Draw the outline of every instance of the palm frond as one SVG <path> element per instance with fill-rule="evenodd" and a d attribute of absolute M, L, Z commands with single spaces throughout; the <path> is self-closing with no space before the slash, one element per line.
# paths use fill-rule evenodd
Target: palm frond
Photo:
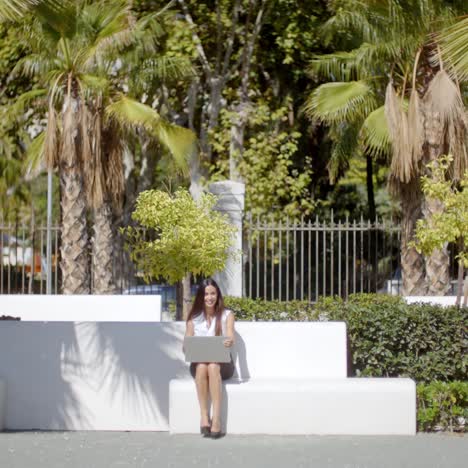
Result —
<path fill-rule="evenodd" d="M 392 82 L 387 85 L 385 104 L 385 113 L 390 137 L 392 144 L 392 154 L 391 170 L 392 176 L 404 183 L 408 183 L 414 176 L 414 172 L 415 168 L 412 161 L 411 148 L 409 142 L 407 115 L 403 108 L 400 100 L 395 93 Z"/>
<path fill-rule="evenodd" d="M 35 89 L 26 92 L 17 97 L 15 101 L 12 105 L 4 107 L 6 114 L 10 120 L 18 120 L 22 119 L 26 111 L 26 107 L 28 108 L 33 105 L 37 105 L 41 103 L 41 100 L 45 106 L 45 97 L 48 91 L 44 89 Z"/>
<path fill-rule="evenodd" d="M 454 177 L 459 180 L 463 177 L 465 171 L 468 166 L 467 145 L 468 127 L 466 119 L 466 112 L 460 91 L 458 87 L 444 70 L 440 70 L 432 80 L 424 97 L 424 101 L 426 106 L 430 112 L 438 116 L 443 126 L 446 131 L 449 149 L 449 152 L 453 155 L 455 172 Z"/>
<path fill-rule="evenodd" d="M 84 87 L 85 88 L 93 91 L 97 91 L 101 93 L 105 93 L 109 86 L 109 80 L 102 76 L 95 75 L 91 74 L 79 74 L 77 77 Z"/>
<path fill-rule="evenodd" d="M 455 120 L 464 120 L 465 110 L 460 92 L 457 86 L 450 78 L 445 70 L 440 70 L 431 81 L 424 97 L 424 101 L 431 109 L 438 113 L 441 121 L 445 123 Z"/>
<path fill-rule="evenodd" d="M 59 145 L 58 144 L 59 135 L 59 131 L 57 123 L 57 117 L 53 102 L 53 99 L 50 99 L 49 104 L 47 123 L 46 131 L 44 133 L 45 137 L 43 146 L 44 146 L 43 150 L 45 163 L 47 167 L 52 168 L 57 164 L 58 160 Z"/>
<path fill-rule="evenodd" d="M 78 9 L 75 1 L 69 0 L 38 0 L 32 10 L 34 14 L 39 16 L 42 22 L 44 28 L 48 28 L 50 32 L 54 31 L 61 37 L 72 38 L 76 32 L 77 17 Z"/>
<path fill-rule="evenodd" d="M 399 61 L 407 57 L 413 57 L 414 51 L 417 47 L 417 43 L 412 36 L 404 36 L 373 42 L 375 43 L 363 42 L 358 49 L 355 49 L 356 65 L 359 69 L 363 69 L 368 72 L 360 76 L 367 76 L 379 69 L 387 69 L 389 62 Z"/>
<path fill-rule="evenodd" d="M 425 135 L 424 136 L 423 116 L 421 108 L 421 104 L 417 89 L 413 86 L 408 107 L 408 141 L 413 165 L 416 166 L 422 157 L 423 153 L 423 146 Z"/>
<path fill-rule="evenodd" d="M 339 52 L 315 56 L 312 60 L 309 66 L 309 74 L 315 74 L 322 78 L 327 78 L 333 81 L 347 81 L 354 76 L 353 75 L 356 70 L 356 54 L 354 50 L 350 52 Z"/>
<path fill-rule="evenodd" d="M 27 12 L 36 11 L 41 8 L 46 8 L 56 11 L 60 9 L 62 3 L 57 0 L 0 0 L 0 20 L 19 21 Z"/>
<path fill-rule="evenodd" d="M 341 174 L 348 169 L 350 160 L 357 154 L 359 125 L 343 123 L 341 124 L 332 126 L 329 131 L 329 136 L 333 142 L 332 150 L 330 156 L 327 166 L 330 181 L 332 184 L 336 182 Z"/>
<path fill-rule="evenodd" d="M 88 31 L 87 35 L 86 46 L 82 48 L 76 57 L 76 63 L 85 65 L 89 67 L 106 55 L 110 55 L 114 52 L 120 52 L 135 41 L 134 27 L 135 21 L 131 13 L 130 3 L 125 0 L 116 0 L 102 5 L 98 2 L 89 4 L 85 6 L 80 17 L 80 27 Z"/>
<path fill-rule="evenodd" d="M 457 77 L 460 81 L 468 81 L 468 17 L 466 17 L 441 32 L 438 37 L 443 59 L 450 65 L 449 70 L 455 73 Z"/>
<path fill-rule="evenodd" d="M 105 135 L 106 146 L 104 150 L 104 158 L 103 171 L 105 182 L 106 191 L 113 203 L 114 208 L 117 213 L 120 211 L 121 207 L 122 197 L 125 189 L 124 180 L 124 170 L 123 161 L 124 145 L 119 130 L 112 125 L 111 127 L 106 129 Z"/>
<path fill-rule="evenodd" d="M 375 157 L 378 157 L 389 154 L 391 150 L 390 136 L 385 115 L 385 106 L 381 106 L 369 114 L 365 120 L 361 128 L 361 137 L 363 141 L 365 152 Z"/>
<path fill-rule="evenodd" d="M 45 140 L 46 132 L 41 132 L 29 144 L 26 149 L 25 155 L 25 159 L 23 163 L 23 172 L 25 175 L 26 180 L 31 180 L 38 176 L 45 168 L 44 154 Z"/>
<path fill-rule="evenodd" d="M 138 71 L 138 79 L 144 83 L 159 81 L 169 81 L 189 78 L 195 75 L 195 72 L 189 59 L 184 57 L 175 57 L 161 56 L 145 60 L 141 63 L 141 67 Z"/>
<path fill-rule="evenodd" d="M 352 81 L 350 82 L 337 82 L 327 83 L 320 86 L 313 92 L 306 102 L 304 109 L 307 115 L 311 118 L 329 124 L 336 124 L 342 122 L 352 122 L 364 118 L 377 107 L 376 101 L 373 94 L 372 88 L 364 81 Z"/>
<path fill-rule="evenodd" d="M 344 31 L 349 31 L 359 35 L 361 40 L 368 42 L 375 42 L 378 37 L 378 32 L 375 27 L 370 21 L 362 4 L 358 6 L 357 2 L 353 2 L 357 8 L 340 8 L 333 17 L 325 22 L 320 31 L 326 42 L 330 42 L 336 34 L 342 33 Z"/>
<path fill-rule="evenodd" d="M 36 76 L 41 77 L 47 74 L 52 70 L 56 69 L 56 63 L 52 57 L 46 57 L 42 54 L 33 53 L 26 56 L 18 60 L 10 74 L 11 77 L 20 76 L 30 77 L 31 78 Z"/>
<path fill-rule="evenodd" d="M 79 121 L 76 119 L 79 117 L 78 110 L 78 104 L 76 100 L 72 99 L 70 95 L 66 95 L 65 100 L 62 121 L 61 144 L 59 156 L 60 161 L 70 166 L 76 163 L 79 159 L 76 135 L 79 133 Z"/>
<path fill-rule="evenodd" d="M 151 135 L 163 144 L 170 152 L 181 168 L 187 165 L 187 161 L 194 149 L 195 141 L 195 135 L 190 130 L 171 124 L 166 121 L 151 107 L 127 97 L 121 96 L 118 100 L 107 106 L 105 112 L 108 117 L 114 120 L 123 127 L 138 128 L 144 128 Z"/>

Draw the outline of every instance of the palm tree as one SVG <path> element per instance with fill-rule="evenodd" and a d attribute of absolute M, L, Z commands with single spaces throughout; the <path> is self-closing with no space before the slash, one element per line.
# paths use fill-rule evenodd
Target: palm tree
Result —
<path fill-rule="evenodd" d="M 465 15 L 454 24 L 442 31 L 438 36 L 443 59 L 450 65 L 450 71 L 454 73 L 457 79 L 461 82 L 468 82 L 468 16 Z"/>
<path fill-rule="evenodd" d="M 353 32 L 351 42 L 359 45 L 348 51 L 319 57 L 313 65 L 313 69 L 335 80 L 318 87 L 311 96 L 306 107 L 309 115 L 330 125 L 336 141 L 331 163 L 337 165 L 333 158 L 343 166 L 357 146 L 360 137 L 362 146 L 374 152 L 387 152 L 391 140 L 390 190 L 400 199 L 402 207 L 402 226 L 401 259 L 404 295 L 417 295 L 427 293 L 444 295 L 449 285 L 447 249 L 435 252 L 427 259 L 425 276 L 423 257 L 410 245 L 417 219 L 423 215 L 423 208 L 429 213 L 439 209 L 429 200 L 423 200 L 419 181 L 425 162 L 438 158 L 444 152 L 443 147 L 448 145 L 455 155 L 457 175 L 466 164 L 466 154 L 464 143 L 465 129 L 461 119 L 459 94 L 434 58 L 433 29 L 453 21 L 453 13 L 442 1 L 432 0 L 421 2 L 414 0 L 400 1 L 392 0 L 372 1 L 346 1 L 324 27 L 327 34 L 342 30 Z M 425 96 L 423 105 L 418 95 Z M 398 98 L 395 93 L 394 86 L 398 89 Z M 409 105 L 405 97 L 410 94 Z M 392 83 L 386 87 L 389 77 Z"/>
<path fill-rule="evenodd" d="M 32 53 L 17 64 L 14 72 L 37 77 L 47 89 L 47 127 L 45 131 L 43 153 L 48 166 L 57 168 L 60 177 L 62 222 L 61 263 L 64 294 L 90 293 L 90 271 L 87 217 L 88 207 L 92 207 L 94 212 L 93 265 L 94 291 L 100 293 L 112 291 L 111 265 L 113 242 L 111 225 L 112 203 L 116 205 L 123 190 L 123 176 L 122 155 L 125 145 L 125 128 L 137 126 L 169 148 L 179 159 L 190 152 L 193 141 L 191 132 L 172 125 L 163 120 L 154 109 L 125 95 L 125 86 L 119 79 L 118 70 L 125 54 L 140 44 L 144 35 L 146 48 L 156 47 L 157 41 L 151 40 L 157 23 L 155 14 L 137 21 L 132 12 L 130 2 L 125 0 L 103 0 L 92 2 L 84 1 L 62 2 L 63 21 L 48 21 L 47 17 L 36 18 L 25 25 L 25 31 Z"/>
<path fill-rule="evenodd" d="M 61 2 L 54 0 L 0 0 L 0 20 L 7 20 L 14 21 L 24 17 L 27 13 L 32 12 L 36 13 L 41 12 L 45 13 L 46 11 L 49 13 L 60 11 Z"/>

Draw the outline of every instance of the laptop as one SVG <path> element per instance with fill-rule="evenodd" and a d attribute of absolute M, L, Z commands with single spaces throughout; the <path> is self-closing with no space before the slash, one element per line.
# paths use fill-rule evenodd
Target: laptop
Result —
<path fill-rule="evenodd" d="M 185 361 L 188 362 L 211 362 L 222 363 L 231 361 L 230 348 L 225 347 L 223 343 L 226 337 L 220 336 L 186 336 L 184 339 Z"/>

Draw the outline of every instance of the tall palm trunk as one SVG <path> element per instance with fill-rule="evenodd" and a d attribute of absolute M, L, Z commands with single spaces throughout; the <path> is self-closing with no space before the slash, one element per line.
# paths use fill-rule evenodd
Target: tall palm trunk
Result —
<path fill-rule="evenodd" d="M 106 202 L 94 210 L 94 219 L 92 245 L 92 266 L 93 294 L 112 294 L 115 290 L 115 286 L 113 274 L 114 233 L 112 227 L 112 209 L 110 203 Z"/>
<path fill-rule="evenodd" d="M 82 147 L 79 142 L 80 136 L 81 114 L 83 110 L 73 88 L 72 74 L 68 78 L 68 88 L 62 112 L 63 120 L 62 138 L 59 161 L 59 166 L 61 193 L 62 226 L 61 239 L 61 257 L 62 289 L 64 294 L 90 294 L 90 268 L 88 247 L 87 208 L 80 152 Z"/>
<path fill-rule="evenodd" d="M 426 257 L 426 272 L 428 287 L 427 295 L 446 295 L 450 287 L 450 274 L 449 270 L 450 262 L 447 245 L 443 248 L 434 250 L 431 255 Z M 437 161 L 439 157 L 443 154 L 443 124 L 438 114 L 429 108 L 425 109 L 425 135 L 426 139 L 425 152 L 425 158 L 427 163 Z M 428 219 L 432 219 L 434 215 L 442 212 L 444 208 L 442 202 L 433 199 L 425 198 L 423 206 L 424 216 Z"/>
<path fill-rule="evenodd" d="M 90 279 L 88 247 L 88 235 L 86 217 L 86 199 L 84 193 L 83 180 L 81 170 L 77 163 L 72 164 L 62 164 L 60 172 L 62 218 L 61 249 L 62 294 L 90 294 Z"/>
<path fill-rule="evenodd" d="M 405 184 L 401 183 L 400 193 L 403 215 L 402 222 L 401 245 L 401 263 L 403 286 L 403 295 L 408 296 L 416 296 L 425 295 L 427 290 L 424 267 L 424 260 L 422 254 L 418 253 L 416 249 L 408 244 L 413 240 L 414 232 L 417 220 L 422 217 L 421 203 L 422 197 L 421 191 L 417 184 L 413 183 Z"/>

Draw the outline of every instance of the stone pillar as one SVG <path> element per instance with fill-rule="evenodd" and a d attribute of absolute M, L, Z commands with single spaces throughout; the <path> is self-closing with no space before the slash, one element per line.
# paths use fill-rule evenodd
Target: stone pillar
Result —
<path fill-rule="evenodd" d="M 235 240 L 232 247 L 240 253 L 242 252 L 242 228 L 245 193 L 245 184 L 228 180 L 212 183 L 209 187 L 209 191 L 213 194 L 218 197 L 217 210 L 227 215 L 231 224 L 236 227 Z M 242 297 L 243 275 L 242 259 L 240 254 L 236 260 L 229 259 L 224 270 L 214 275 L 214 278 L 218 283 L 224 295 Z"/>

